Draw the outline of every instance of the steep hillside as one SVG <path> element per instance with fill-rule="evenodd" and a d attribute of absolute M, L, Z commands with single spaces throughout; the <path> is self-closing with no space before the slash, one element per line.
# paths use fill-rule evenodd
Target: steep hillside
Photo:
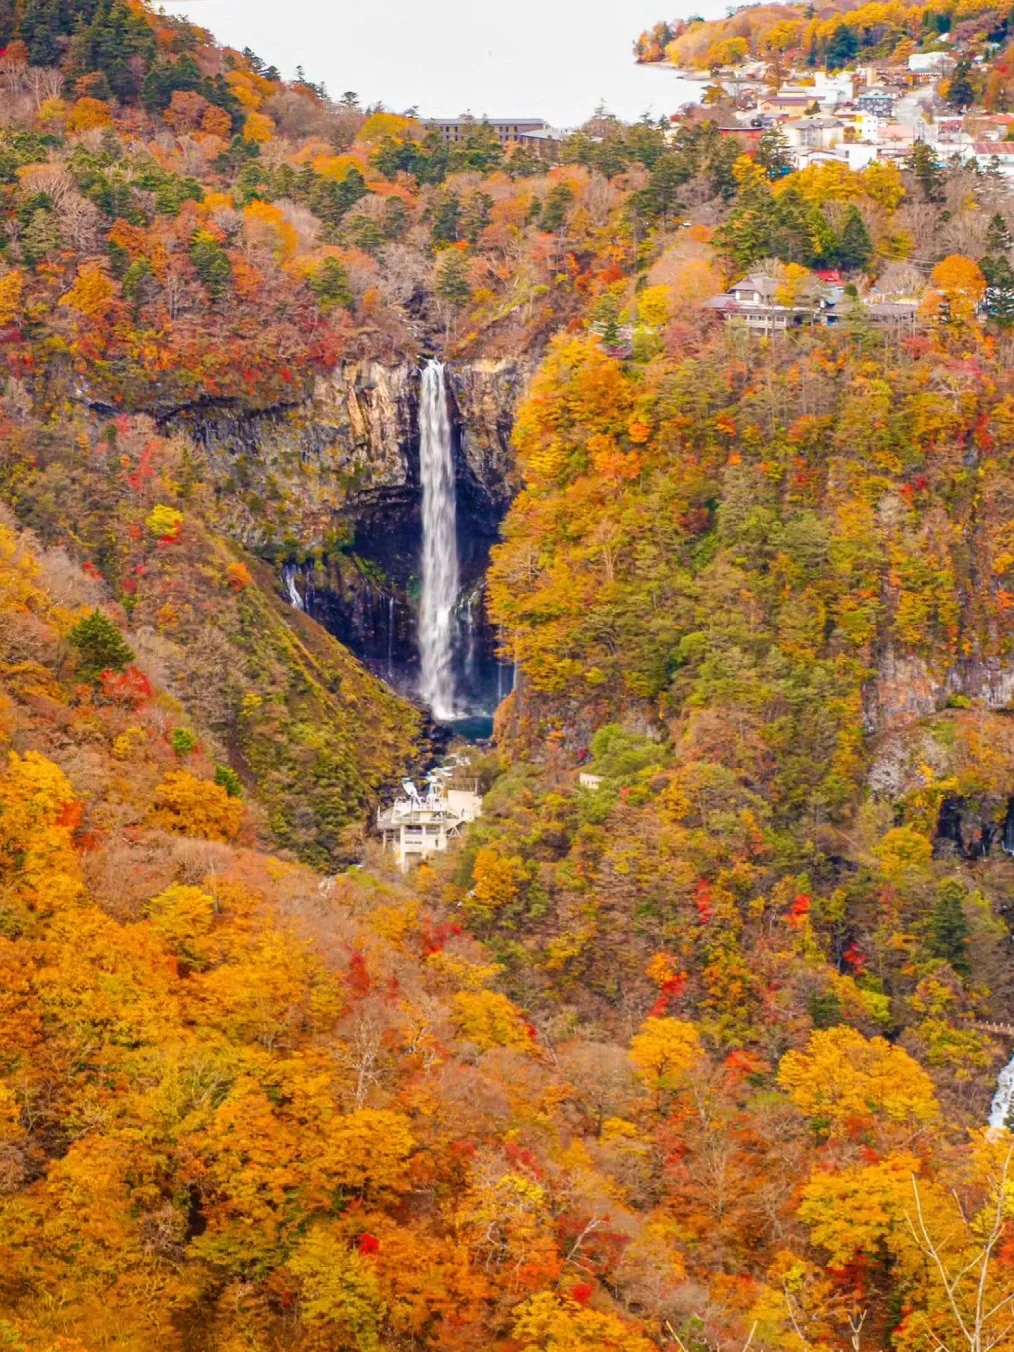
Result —
<path fill-rule="evenodd" d="M 839 69 L 853 61 L 882 60 L 903 64 L 914 51 L 950 50 L 955 43 L 961 50 L 982 50 L 994 57 L 1010 36 L 1010 17 L 1007 9 L 988 0 L 961 0 L 957 3 L 926 5 L 845 0 L 816 9 L 808 4 L 761 4 L 737 8 L 722 19 L 707 21 L 697 18 L 657 24 L 637 38 L 634 49 L 637 60 L 647 62 L 669 61 L 685 68 L 708 68 L 738 64 L 747 59 L 770 61 L 775 67 L 792 60 Z M 994 83 L 996 96 L 1006 84 L 1006 68 L 996 64 Z"/>
<path fill-rule="evenodd" d="M 380 786 L 400 772 L 414 754 L 420 716 L 360 668 L 344 648 L 275 597 L 271 572 L 208 530 L 208 489 L 195 474 L 185 446 L 162 439 L 148 421 L 123 416 L 103 425 L 80 415 L 43 426 L 24 418 L 6 422 L 0 474 L 5 499 L 46 544 L 64 549 L 68 572 L 80 570 L 92 602 L 130 627 L 126 637 L 138 660 L 140 691 L 153 682 L 165 689 L 182 724 L 193 724 L 198 739 L 209 733 L 219 760 L 255 790 L 265 814 L 259 820 L 269 839 L 321 867 L 356 856 L 355 835 Z"/>

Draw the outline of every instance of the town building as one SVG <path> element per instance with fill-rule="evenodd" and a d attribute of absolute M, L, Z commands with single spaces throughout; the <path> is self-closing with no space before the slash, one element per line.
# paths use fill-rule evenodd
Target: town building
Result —
<path fill-rule="evenodd" d="M 453 144 L 467 138 L 470 133 L 478 127 L 488 127 L 494 131 L 503 145 L 519 144 L 530 138 L 544 139 L 551 131 L 549 124 L 541 118 L 513 118 L 501 119 L 460 117 L 451 119 L 426 119 L 425 124 L 428 128 L 438 131 L 446 144 Z"/>
<path fill-rule="evenodd" d="M 939 51 L 913 54 L 908 58 L 908 67 L 910 72 L 919 76 L 927 77 L 943 75 L 953 68 L 954 60 L 950 53 Z"/>
<path fill-rule="evenodd" d="M 1014 142 L 996 140 L 992 141 L 974 141 L 970 148 L 969 158 L 974 157 L 978 163 L 979 168 L 987 170 L 994 169 L 1006 177 L 1014 176 Z"/>
<path fill-rule="evenodd" d="M 816 71 L 805 82 L 785 84 L 779 89 L 777 97 L 805 101 L 805 106 L 811 106 L 815 101 L 823 111 L 833 110 L 842 105 L 852 102 L 854 95 L 853 77 L 849 74 L 843 73 L 831 75 L 824 71 Z"/>
<path fill-rule="evenodd" d="M 858 300 L 841 299 L 826 312 L 825 322 L 830 326 L 849 322 L 857 313 L 882 329 L 904 335 L 915 330 L 918 316 L 918 303 L 913 299 L 882 299 L 869 295 Z"/>
<path fill-rule="evenodd" d="M 836 148 L 835 154 L 844 161 L 852 171 L 857 172 L 865 168 L 879 157 L 879 151 L 877 145 L 870 141 L 864 141 L 846 142 Z"/>
<path fill-rule="evenodd" d="M 465 826 L 482 816 L 482 798 L 478 789 L 478 781 L 467 779 L 453 772 L 437 772 L 429 777 L 427 790 L 423 795 L 411 780 L 402 780 L 401 793 L 390 807 L 377 813 L 377 830 L 382 839 L 385 852 L 393 854 L 399 868 L 404 872 L 433 854 L 446 852 L 454 842 L 460 839 Z"/>
<path fill-rule="evenodd" d="M 893 116 L 895 97 L 893 93 L 883 88 L 874 88 L 863 91 L 856 100 L 856 106 L 861 112 L 873 114 L 878 117 L 889 118 Z"/>
<path fill-rule="evenodd" d="M 791 149 L 796 151 L 817 150 L 828 150 L 843 140 L 844 130 L 843 123 L 836 118 L 815 115 L 787 120 L 781 124 L 781 129 Z"/>
<path fill-rule="evenodd" d="M 858 313 L 880 328 L 899 333 L 911 332 L 915 327 L 918 317 L 918 302 L 912 297 L 886 297 L 877 292 L 849 300 L 839 273 L 831 271 L 815 275 L 815 287 L 811 293 L 792 306 L 781 304 L 776 300 L 779 282 L 768 274 L 751 274 L 737 283 L 726 293 L 706 303 L 707 307 L 719 313 L 727 324 L 742 324 L 749 332 L 764 336 L 787 331 L 809 325 L 835 326 L 852 320 Z"/>
<path fill-rule="evenodd" d="M 821 301 L 817 298 L 811 303 L 788 306 L 780 303 L 775 299 L 780 285 L 776 279 L 765 273 L 751 274 L 737 282 L 729 291 L 706 302 L 705 306 L 721 314 L 727 323 L 742 323 L 751 332 L 766 335 L 813 323 Z"/>
<path fill-rule="evenodd" d="M 762 114 L 774 116 L 802 116 L 817 101 L 811 93 L 800 93 L 788 95 L 781 94 L 764 97 L 759 99 L 757 105 L 757 111 Z"/>

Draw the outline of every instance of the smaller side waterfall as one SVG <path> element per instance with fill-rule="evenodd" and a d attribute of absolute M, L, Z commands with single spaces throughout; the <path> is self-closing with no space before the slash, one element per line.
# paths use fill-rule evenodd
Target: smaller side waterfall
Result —
<path fill-rule="evenodd" d="M 991 1129 L 999 1130 L 1011 1124 L 1011 1116 L 1014 1111 L 1014 1059 L 1000 1074 L 997 1091 L 992 1103 L 989 1125 Z"/>
<path fill-rule="evenodd" d="M 296 565 L 288 564 L 283 567 L 282 574 L 282 580 L 287 592 L 290 603 L 294 609 L 302 612 L 306 610 L 303 598 L 300 594 L 295 581 L 298 571 Z"/>
<path fill-rule="evenodd" d="M 455 715 L 456 695 L 454 669 L 455 610 L 459 589 L 459 566 L 457 550 L 457 515 L 455 470 L 444 366 L 432 360 L 423 371 L 420 411 L 420 475 L 422 490 L 422 569 L 419 632 L 421 666 L 420 695 L 438 720 L 452 720 Z"/>

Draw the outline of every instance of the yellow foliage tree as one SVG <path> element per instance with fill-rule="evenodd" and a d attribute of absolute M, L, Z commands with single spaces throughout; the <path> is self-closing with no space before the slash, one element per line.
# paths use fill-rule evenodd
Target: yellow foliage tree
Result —
<path fill-rule="evenodd" d="M 631 1062 L 642 1081 L 659 1095 L 678 1088 L 685 1082 L 690 1071 L 704 1060 L 704 1051 L 697 1031 L 692 1023 L 674 1018 L 648 1018 L 632 1040 L 629 1054 Z"/>
<path fill-rule="evenodd" d="M 0 877 L 16 878 L 20 890 L 37 911 L 49 913 L 78 900 L 83 891 L 76 851 L 73 846 L 72 832 L 80 813 L 71 785 L 60 768 L 37 752 L 29 750 L 23 757 L 14 752 L 9 754 L 6 772 L 0 778 Z"/>
<path fill-rule="evenodd" d="M 179 510 L 164 504 L 157 504 L 151 511 L 146 519 L 146 525 L 151 533 L 160 538 L 176 538 L 181 530 L 184 520 L 184 515 Z"/>
<path fill-rule="evenodd" d="M 249 144 L 266 144 L 273 139 L 276 128 L 274 121 L 267 115 L 259 112 L 251 112 L 244 123 L 243 134 L 243 140 Z"/>
<path fill-rule="evenodd" d="M 185 770 L 170 772 L 156 790 L 149 818 L 150 824 L 171 832 L 217 841 L 230 841 L 237 835 L 242 824 L 245 809 L 241 801 L 230 797 L 225 789 L 214 782 L 202 780 Z"/>
<path fill-rule="evenodd" d="M 405 139 L 408 134 L 419 127 L 418 123 L 407 117 L 381 111 L 372 114 L 361 127 L 357 139 L 366 146 L 378 143 L 389 137 L 396 139 Z"/>
<path fill-rule="evenodd" d="M 525 875 L 523 860 L 517 856 L 505 857 L 492 848 L 483 846 L 477 851 L 473 867 L 473 887 L 469 900 L 484 916 L 488 916 L 507 907 L 516 901 Z"/>
<path fill-rule="evenodd" d="M 301 1315 L 309 1326 L 322 1332 L 327 1337 L 327 1346 L 345 1348 L 351 1352 L 373 1352 L 380 1347 L 380 1330 L 387 1310 L 374 1266 L 358 1253 L 349 1249 L 347 1242 L 324 1227 L 316 1227 L 303 1240 L 287 1265 L 288 1269 L 299 1281 Z"/>
<path fill-rule="evenodd" d="M 416 1146 L 408 1119 L 398 1112 L 386 1109 L 362 1108 L 338 1120 L 331 1126 L 321 1158 L 323 1166 L 336 1185 L 346 1192 L 375 1198 L 380 1194 L 402 1192 L 408 1184 L 407 1162 Z"/>
<path fill-rule="evenodd" d="M 191 964 L 203 964 L 208 958 L 208 938 L 213 926 L 215 914 L 215 899 L 199 888 L 174 883 L 148 903 L 147 912 L 151 926 L 171 951 Z"/>
<path fill-rule="evenodd" d="M 897 885 L 908 879 L 923 877 L 932 860 L 932 844 L 928 838 L 909 825 L 890 829 L 874 847 L 873 853 L 886 880 Z"/>
<path fill-rule="evenodd" d="M 720 40 L 715 43 L 708 49 L 705 64 L 712 68 L 722 66 L 741 64 L 749 54 L 749 46 L 746 39 L 741 37 L 733 37 Z"/>
<path fill-rule="evenodd" d="M 639 295 L 637 301 L 639 318 L 645 325 L 655 328 L 662 328 L 669 322 L 673 299 L 670 287 L 666 285 L 657 285 L 645 288 Z"/>
<path fill-rule="evenodd" d="M 108 103 L 102 100 L 90 97 L 83 97 L 74 104 L 67 118 L 67 128 L 73 132 L 83 132 L 112 125 L 112 114 Z"/>
<path fill-rule="evenodd" d="M 20 270 L 15 269 L 0 278 L 0 326 L 6 326 L 16 322 L 21 315 L 21 305 L 24 289 L 24 276 Z"/>
<path fill-rule="evenodd" d="M 800 1111 L 837 1131 L 850 1120 L 877 1117 L 900 1123 L 925 1122 L 938 1116 L 939 1109 L 930 1077 L 903 1048 L 894 1046 L 878 1036 L 868 1040 L 856 1030 L 845 1025 L 813 1032 L 805 1049 L 787 1052 L 779 1064 L 778 1081 Z"/>
<path fill-rule="evenodd" d="M 801 265 L 790 262 L 786 266 L 775 292 L 775 300 L 777 304 L 793 308 L 802 306 L 812 293 L 813 278 L 809 270 Z"/>
<path fill-rule="evenodd" d="M 884 1160 L 867 1166 L 847 1168 L 837 1172 L 816 1171 L 805 1188 L 798 1215 L 807 1226 L 813 1243 L 826 1251 L 830 1268 L 844 1268 L 858 1256 L 877 1257 L 886 1252 L 905 1259 L 908 1266 L 915 1265 L 919 1256 L 908 1218 L 914 1211 L 913 1178 L 919 1174 L 921 1166 L 918 1158 L 906 1153 L 888 1155 Z"/>
<path fill-rule="evenodd" d="M 484 1050 L 497 1046 L 526 1050 L 532 1046 L 528 1026 L 516 1006 L 503 994 L 482 990 L 459 992 L 453 999 L 452 1016 L 459 1035 Z"/>
<path fill-rule="evenodd" d="M 87 262 L 80 265 L 74 282 L 69 290 L 60 298 L 60 304 L 74 311 L 90 322 L 103 323 L 114 307 L 116 299 L 116 287 L 103 265 L 97 262 Z"/>
<path fill-rule="evenodd" d="M 907 195 L 898 168 L 895 164 L 879 160 L 872 162 L 860 175 L 865 193 L 874 202 L 890 211 L 896 210 Z"/>
<path fill-rule="evenodd" d="M 949 255 L 934 268 L 930 276 L 930 284 L 922 304 L 922 312 L 925 316 L 951 328 L 960 329 L 975 323 L 977 309 L 985 294 L 987 281 L 977 263 L 972 259 L 962 255 Z"/>
<path fill-rule="evenodd" d="M 654 1352 L 655 1346 L 634 1327 L 613 1314 L 582 1307 L 579 1303 L 545 1290 L 534 1296 L 517 1309 L 512 1334 L 521 1352 Z"/>
<path fill-rule="evenodd" d="M 6 771 L 0 779 L 0 862 L 12 867 L 32 846 L 34 837 L 39 833 L 55 827 L 73 805 L 75 796 L 69 782 L 61 769 L 36 751 L 27 751 L 23 757 L 16 752 L 9 753 Z"/>

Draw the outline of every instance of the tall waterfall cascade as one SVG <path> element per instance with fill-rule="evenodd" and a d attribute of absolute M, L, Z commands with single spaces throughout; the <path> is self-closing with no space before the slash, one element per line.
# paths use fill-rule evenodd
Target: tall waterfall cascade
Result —
<path fill-rule="evenodd" d="M 460 584 L 457 545 L 457 513 L 455 469 L 444 365 L 431 360 L 423 371 L 420 407 L 420 475 L 422 491 L 422 573 L 418 640 L 421 663 L 420 696 L 437 720 L 450 720 L 455 717 L 456 696 L 454 666 L 455 613 Z"/>

